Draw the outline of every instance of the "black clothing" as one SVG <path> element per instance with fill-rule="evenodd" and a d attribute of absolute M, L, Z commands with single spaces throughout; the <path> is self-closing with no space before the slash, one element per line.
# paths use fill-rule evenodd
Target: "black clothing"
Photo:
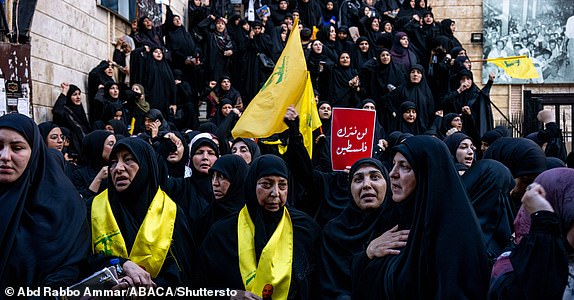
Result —
<path fill-rule="evenodd" d="M 232 154 L 228 154 L 219 158 L 210 169 L 211 177 L 216 172 L 220 173 L 225 178 L 231 182 L 225 194 L 222 198 L 214 200 L 205 210 L 203 214 L 194 225 L 193 232 L 197 242 L 200 244 L 209 231 L 212 225 L 221 219 L 229 215 L 239 212 L 245 204 L 244 191 L 244 180 L 247 174 L 249 167 L 242 157 Z"/>
<path fill-rule="evenodd" d="M 157 155 L 151 145 L 140 139 L 130 138 L 119 141 L 112 150 L 110 157 L 114 157 L 119 150 L 127 150 L 132 154 L 139 168 L 128 188 L 122 192 L 116 191 L 110 175 L 108 182 L 108 198 L 111 209 L 125 242 L 127 252 L 130 253 L 139 230 L 145 218 L 151 203 L 159 188 L 164 186 L 167 175 L 159 163 Z M 188 223 L 182 210 L 178 208 L 176 215 L 170 248 L 159 273 L 153 280 L 159 287 L 190 285 L 193 273 L 192 268 L 192 261 L 195 257 L 195 248 Z M 97 270 L 109 265 L 109 260 L 113 257 L 107 257 L 99 253 L 91 256 L 90 263 L 93 269 Z M 91 216 L 91 206 L 89 211 Z"/>
<path fill-rule="evenodd" d="M 353 271 L 353 299 L 458 299 L 462 298 L 477 299 L 486 299 L 489 275 L 488 261 L 479 225 L 468 198 L 445 145 L 438 139 L 427 136 L 416 136 L 407 138 L 400 144 L 393 148 L 393 153 L 400 152 L 407 160 L 412 168 L 409 172 L 413 172 L 417 182 L 414 191 L 400 202 L 391 202 L 378 230 L 373 239 L 397 225 L 399 230 L 410 229 L 409 236 L 405 247 L 398 249 L 401 253 L 397 255 L 390 255 L 370 260 L 364 252 L 355 258 Z"/>
<path fill-rule="evenodd" d="M 74 85 L 70 85 L 67 95 L 60 94 L 56 102 L 52 111 L 53 115 L 53 121 L 58 125 L 66 128 L 70 130 L 70 145 L 68 148 L 68 153 L 80 154 L 82 141 L 85 135 L 91 131 L 89 122 L 82 104 L 76 105 L 72 102 L 71 97 L 75 91 L 80 89 Z"/>
<path fill-rule="evenodd" d="M 357 72 L 352 66 L 346 67 L 337 64 L 333 69 L 331 73 L 331 78 L 329 81 L 328 95 L 321 98 L 329 101 L 332 107 L 339 107 L 356 108 L 358 104 L 358 92 L 356 88 L 349 85 L 349 81 L 359 74 Z"/>
<path fill-rule="evenodd" d="M 333 219 L 326 224 L 323 230 L 321 244 L 319 275 L 322 299 L 340 299 L 345 296 L 350 297 L 352 288 L 352 260 L 353 256 L 360 252 L 365 250 L 375 228 L 383 210 L 383 206 L 392 201 L 388 173 L 380 161 L 373 159 L 361 159 L 354 164 L 349 173 L 350 177 L 361 166 L 368 165 L 372 165 L 381 171 L 387 184 L 387 189 L 385 198 L 382 204 L 376 210 L 366 211 L 360 209 L 352 199 L 349 204 L 339 216 Z M 350 184 L 350 181 L 348 181 L 347 188 Z"/>
<path fill-rule="evenodd" d="M 164 57 L 159 61 L 153 57 L 153 51 L 161 48 L 153 48 L 144 55 L 145 71 L 142 83 L 146 90 L 146 98 L 149 103 L 151 108 L 159 109 L 163 114 L 167 114 L 169 105 L 176 105 L 176 90 L 175 79 L 171 70 L 166 60 L 164 51 Z"/>
<path fill-rule="evenodd" d="M 38 129 L 30 118 L 19 114 L 8 114 L 0 117 L 0 127 L 15 131 L 24 137 L 32 151 L 25 170 L 15 182 L 0 184 L 0 285 L 2 289 L 9 287 L 32 287 L 49 286 L 53 288 L 70 286 L 86 274 L 81 273 L 90 248 L 90 236 L 86 220 L 86 206 L 56 160 L 47 153 L 47 149 Z"/>
<path fill-rule="evenodd" d="M 91 191 L 89 187 L 94 179 L 100 171 L 102 167 L 106 166 L 107 162 L 103 159 L 102 155 L 105 141 L 112 133 L 102 130 L 96 130 L 86 136 L 82 143 L 83 150 L 79 161 L 80 167 L 73 172 L 71 180 L 74 185 L 82 197 L 86 200 L 104 191 L 107 187 L 107 181 L 101 181 L 99 191 Z"/>
<path fill-rule="evenodd" d="M 238 214 L 233 214 L 213 225 L 211 229 L 205 238 L 200 250 L 199 265 L 204 285 L 211 288 L 227 288 L 245 290 L 239 268 L 237 224 L 238 220 Z M 319 226 L 307 215 L 291 207 L 287 206 L 293 226 L 293 258 L 290 288 L 288 299 L 317 299 L 318 295 L 313 295 L 316 290 L 313 280 L 315 269 L 314 251 L 319 233 Z M 256 193 L 257 180 L 262 177 L 274 175 L 288 178 L 286 165 L 281 159 L 272 155 L 264 155 L 252 162 L 249 172 L 245 180 L 245 196 L 247 209 L 255 227 L 254 240 L 256 259 L 259 260 L 261 253 L 275 230 L 283 214 L 282 208 L 277 212 L 268 212 L 258 204 Z"/>
<path fill-rule="evenodd" d="M 487 250 L 489 259 L 492 265 L 496 259 L 503 251 L 509 243 L 513 229 L 513 222 L 514 218 L 512 206 L 510 200 L 510 191 L 514 186 L 514 179 L 508 168 L 494 160 L 485 159 L 474 162 L 472 165 L 464 174 L 462 178 L 482 230 L 484 240 Z"/>
<path fill-rule="evenodd" d="M 88 85 L 87 100 L 88 106 L 89 120 L 90 124 L 92 124 L 99 119 L 102 113 L 103 108 L 101 104 L 95 100 L 95 96 L 98 91 L 100 85 L 105 85 L 114 81 L 113 77 L 107 75 L 105 71 L 110 65 L 108 61 L 103 60 L 94 68 L 89 72 L 88 77 Z M 133 69 L 130 65 L 130 71 L 133 71 Z"/>

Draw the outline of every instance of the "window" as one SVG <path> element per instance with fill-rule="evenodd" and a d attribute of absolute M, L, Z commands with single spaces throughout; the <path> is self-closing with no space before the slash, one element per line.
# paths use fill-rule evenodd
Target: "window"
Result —
<path fill-rule="evenodd" d="M 100 0 L 100 5 L 105 8 L 120 16 L 129 21 L 135 20 L 136 16 L 136 8 L 137 0 Z"/>

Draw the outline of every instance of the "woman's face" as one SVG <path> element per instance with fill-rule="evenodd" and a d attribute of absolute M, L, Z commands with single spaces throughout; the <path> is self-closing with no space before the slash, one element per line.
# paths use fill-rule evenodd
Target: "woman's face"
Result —
<path fill-rule="evenodd" d="M 382 64 L 389 64 L 391 61 L 391 56 L 389 52 L 387 51 L 382 51 L 380 55 L 380 60 Z"/>
<path fill-rule="evenodd" d="M 377 18 L 373 19 L 373 20 L 371 24 L 371 27 L 373 31 L 378 32 L 380 28 L 380 22 L 378 18 Z"/>
<path fill-rule="evenodd" d="M 362 109 L 366 110 L 375 111 L 376 109 L 375 104 L 370 102 L 368 102 L 363 105 Z"/>
<path fill-rule="evenodd" d="M 113 119 L 116 120 L 121 120 L 123 116 L 123 111 L 121 110 L 119 110 L 115 112 L 114 115 Z"/>
<path fill-rule="evenodd" d="M 118 85 L 114 84 L 109 88 L 108 93 L 109 94 L 111 98 L 117 99 L 119 96 L 119 89 Z"/>
<path fill-rule="evenodd" d="M 113 158 L 111 158 L 110 171 L 112 182 L 115 188 L 118 192 L 122 192 L 128 189 L 135 177 L 139 169 L 139 165 L 136 161 L 134 156 L 131 152 L 126 149 L 121 149 L 116 152 Z"/>
<path fill-rule="evenodd" d="M 453 34 L 455 33 L 456 29 L 456 27 L 455 22 L 452 22 L 450 26 L 450 28 Z"/>
<path fill-rule="evenodd" d="M 112 77 L 113 75 L 113 65 L 109 64 L 107 68 L 104 71 L 104 72 L 108 77 Z"/>
<path fill-rule="evenodd" d="M 401 202 L 408 198 L 412 194 L 416 187 L 416 178 L 415 173 L 410 164 L 403 155 L 399 152 L 397 152 L 394 157 L 393 162 L 393 167 L 390 173 L 391 188 L 393 201 L 397 202 Z"/>
<path fill-rule="evenodd" d="M 337 37 L 337 35 L 335 27 L 331 26 L 330 25 L 329 40 L 332 41 L 336 41 Z"/>
<path fill-rule="evenodd" d="M 459 145 L 456 151 L 456 161 L 470 168 L 472 164 L 474 159 L 474 152 L 476 149 L 470 139 L 464 139 Z"/>
<path fill-rule="evenodd" d="M 193 165 L 195 169 L 204 174 L 208 174 L 209 170 L 214 163 L 217 159 L 216 153 L 211 147 L 207 146 L 200 146 L 193 155 L 192 160 Z"/>
<path fill-rule="evenodd" d="M 221 33 L 225 30 L 226 26 L 225 22 L 221 20 L 220 20 L 216 22 L 216 24 L 215 28 L 217 32 Z"/>
<path fill-rule="evenodd" d="M 326 9 L 329 11 L 333 10 L 334 6 L 333 2 L 330 1 L 326 3 Z"/>
<path fill-rule="evenodd" d="M 153 51 L 153 58 L 157 61 L 161 61 L 163 58 L 163 52 L 162 50 L 158 48 Z"/>
<path fill-rule="evenodd" d="M 49 133 L 46 140 L 47 147 L 50 148 L 55 149 L 62 152 L 64 140 L 64 137 L 60 128 L 58 127 L 54 127 Z"/>
<path fill-rule="evenodd" d="M 384 26 L 384 31 L 387 33 L 391 33 L 393 29 L 393 27 L 391 23 L 390 22 L 386 22 Z"/>
<path fill-rule="evenodd" d="M 220 85 L 223 90 L 228 91 L 229 91 L 231 87 L 231 83 L 229 79 L 224 79 L 222 80 Z"/>
<path fill-rule="evenodd" d="M 167 158 L 167 162 L 174 164 L 180 162 L 183 157 L 184 152 L 185 148 L 183 143 L 177 136 L 173 135 L 174 136 L 171 136 L 172 143 L 173 141 L 176 146 L 176 151 L 174 152 L 170 152 Z"/>
<path fill-rule="evenodd" d="M 327 120 L 331 118 L 332 110 L 331 106 L 327 103 L 323 103 L 319 108 L 319 115 L 322 120 Z"/>
<path fill-rule="evenodd" d="M 114 145 L 115 145 L 116 141 L 116 139 L 114 135 L 109 135 L 104 142 L 104 145 L 102 153 L 102 157 L 106 163 L 109 159 L 110 154 Z"/>
<path fill-rule="evenodd" d="M 81 105 L 81 92 L 80 90 L 76 90 L 71 96 L 70 98 L 73 104 L 76 105 Z"/>
<path fill-rule="evenodd" d="M 266 176 L 259 179 L 256 184 L 256 195 L 259 205 L 263 207 L 266 210 L 272 212 L 276 212 L 280 210 L 285 204 L 287 199 L 288 187 L 288 182 L 286 178 L 279 176 L 272 175 L 274 176 Z"/>
<path fill-rule="evenodd" d="M 339 64 L 344 67 L 349 67 L 351 64 L 350 57 L 348 53 L 342 53 L 339 58 Z"/>
<path fill-rule="evenodd" d="M 368 52 L 369 48 L 369 44 L 368 41 L 361 41 L 359 44 L 359 50 L 364 53 Z"/>
<path fill-rule="evenodd" d="M 148 30 L 151 30 L 153 27 L 153 23 L 149 18 L 145 18 L 143 21 L 143 23 L 144 27 Z"/>
<path fill-rule="evenodd" d="M 353 175 L 351 182 L 351 194 L 356 205 L 362 210 L 373 210 L 378 208 L 383 203 L 386 193 L 387 183 L 380 170 L 370 165 L 366 165 L 359 168 Z"/>
<path fill-rule="evenodd" d="M 245 31 L 250 31 L 250 27 L 251 28 L 249 24 L 248 23 L 244 23 L 242 26 L 242 27 L 244 30 Z"/>
<path fill-rule="evenodd" d="M 312 47 L 313 52 L 318 53 L 316 54 L 320 54 L 322 53 L 322 49 L 323 45 L 320 41 L 317 40 L 313 42 Z"/>
<path fill-rule="evenodd" d="M 464 67 L 468 70 L 471 70 L 471 61 L 468 59 L 466 59 L 463 63 Z"/>
<path fill-rule="evenodd" d="M 451 122 L 451 126 L 457 128 L 458 131 L 461 131 L 462 129 L 462 123 L 463 125 L 461 118 L 457 116 L 458 117 L 453 118 L 453 120 Z"/>
<path fill-rule="evenodd" d="M 173 20 L 173 24 L 177 27 L 178 27 L 182 26 L 182 22 L 180 17 L 178 16 L 174 16 Z"/>
<path fill-rule="evenodd" d="M 142 93 L 140 87 L 136 85 L 133 85 L 132 87 L 132 91 L 133 91 L 140 94 Z"/>
<path fill-rule="evenodd" d="M 5 128 L 0 128 L 0 183 L 4 184 L 16 182 L 24 172 L 30 159 L 32 150 L 25 138 L 20 134 L 13 130 Z"/>
<path fill-rule="evenodd" d="M 417 115 L 416 110 L 411 108 L 412 109 L 408 109 L 402 114 L 403 118 L 407 123 L 411 124 L 415 122 L 416 120 Z"/>
<path fill-rule="evenodd" d="M 410 82 L 414 84 L 418 84 L 421 82 L 422 78 L 422 73 L 420 70 L 416 69 L 412 69 L 410 72 L 409 77 L 410 75 Z"/>
<path fill-rule="evenodd" d="M 224 104 L 221 109 L 222 113 L 223 116 L 226 117 L 228 116 L 232 109 L 233 108 L 231 104 Z"/>
<path fill-rule="evenodd" d="M 246 143 L 242 141 L 239 141 L 232 145 L 231 153 L 239 156 L 243 158 L 247 164 L 250 164 L 252 160 L 252 156 Z"/>
<path fill-rule="evenodd" d="M 409 45 L 409 41 L 408 36 L 404 36 L 402 37 L 401 37 L 400 41 L 399 41 L 402 47 L 407 48 Z"/>
<path fill-rule="evenodd" d="M 231 184 L 230 180 L 222 174 L 216 171 L 213 173 L 212 180 L 212 188 L 214 195 L 215 200 L 219 200 L 223 198 L 226 194 Z"/>

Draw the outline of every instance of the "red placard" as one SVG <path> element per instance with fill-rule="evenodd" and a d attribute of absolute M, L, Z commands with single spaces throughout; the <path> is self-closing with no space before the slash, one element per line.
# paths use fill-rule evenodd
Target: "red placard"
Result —
<path fill-rule="evenodd" d="M 331 158 L 333 170 L 344 170 L 352 165 L 356 161 L 362 158 L 367 158 L 372 157 L 375 122 L 376 115 L 374 111 L 360 109 L 340 108 L 333 108 L 332 115 L 331 138 Z"/>

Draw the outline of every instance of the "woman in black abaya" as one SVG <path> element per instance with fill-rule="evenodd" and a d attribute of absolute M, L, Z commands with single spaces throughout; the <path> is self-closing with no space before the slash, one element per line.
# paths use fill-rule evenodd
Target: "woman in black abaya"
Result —
<path fill-rule="evenodd" d="M 360 91 L 360 84 L 358 74 L 356 70 L 352 66 L 351 58 L 348 52 L 343 52 L 339 55 L 338 64 L 333 69 L 331 73 L 331 78 L 329 81 L 329 87 L 328 91 L 330 93 L 324 99 L 329 101 L 332 107 L 338 107 L 355 108 L 358 104 L 358 94 Z"/>
<path fill-rule="evenodd" d="M 238 155 L 227 154 L 221 157 L 216 161 L 210 170 L 211 180 L 214 197 L 214 201 L 208 206 L 203 214 L 194 225 L 193 230 L 196 240 L 200 245 L 212 225 L 221 219 L 231 214 L 236 213 L 245 205 L 244 190 L 244 180 L 247 174 L 249 167 L 243 158 Z"/>
<path fill-rule="evenodd" d="M 175 68 L 182 70 L 184 74 L 184 80 L 190 83 L 195 82 L 200 79 L 195 73 L 199 70 L 194 68 L 200 64 L 200 52 L 195 41 L 191 35 L 182 24 L 181 17 L 172 13 L 170 6 L 167 6 L 166 19 L 164 26 L 164 32 L 166 39 L 166 46 L 171 54 L 171 64 L 175 70 Z"/>
<path fill-rule="evenodd" d="M 150 48 L 150 52 L 146 52 L 144 56 L 145 68 L 145 73 L 142 83 L 146 91 L 146 98 L 150 105 L 150 107 L 160 110 L 165 115 L 167 115 L 168 109 L 175 109 L 176 105 L 176 86 L 174 76 L 166 60 L 164 50 L 158 47 Z"/>
<path fill-rule="evenodd" d="M 489 272 L 487 256 L 479 225 L 463 185 L 452 163 L 452 159 L 445 145 L 438 139 L 427 136 L 415 136 L 408 138 L 393 148 L 394 165 L 390 174 L 393 197 L 377 232 L 366 250 L 355 258 L 353 271 L 353 299 L 485 299 L 488 288 Z M 406 243 L 398 237 L 397 230 L 410 229 Z"/>
<path fill-rule="evenodd" d="M 353 67 L 359 71 L 366 62 L 371 60 L 375 60 L 375 53 L 374 49 L 375 49 L 374 45 L 371 45 L 367 38 L 362 36 L 355 41 L 355 45 L 351 52 L 351 59 Z"/>
<path fill-rule="evenodd" d="M 115 136 L 110 132 L 103 130 L 96 130 L 86 136 L 82 142 L 83 150 L 79 160 L 80 167 L 75 170 L 72 175 L 71 180 L 78 191 L 82 196 L 86 200 L 107 189 L 108 167 L 107 168 L 110 153 L 116 142 Z"/>
<path fill-rule="evenodd" d="M 353 256 L 362 251 L 369 240 L 386 202 L 391 201 L 390 183 L 387 171 L 380 161 L 371 158 L 361 159 L 354 163 L 349 172 L 349 189 L 352 200 L 342 213 L 325 225 L 322 235 L 320 252 L 321 264 L 319 270 L 319 280 L 322 299 L 343 299 L 346 295 L 350 300 L 352 287 L 352 273 L 351 266 Z"/>
<path fill-rule="evenodd" d="M 410 101 L 414 102 L 416 106 L 417 118 L 424 128 L 429 128 L 434 120 L 435 116 L 434 98 L 426 80 L 425 71 L 421 65 L 415 64 L 410 68 L 407 83 L 386 96 L 388 99 L 384 102 L 394 102 L 393 107 L 397 113 L 403 101 Z"/>
<path fill-rule="evenodd" d="M 76 86 L 65 83 L 61 83 L 62 91 L 57 100 L 52 111 L 54 119 L 54 123 L 62 127 L 68 128 L 70 130 L 71 134 L 70 144 L 67 151 L 70 153 L 78 155 L 81 150 L 82 141 L 85 135 L 91 131 L 91 128 L 81 101 L 81 90 Z"/>
<path fill-rule="evenodd" d="M 392 62 L 391 55 L 388 49 L 383 49 L 376 60 L 370 60 L 362 66 L 359 76 L 362 88 L 365 90 L 365 97 L 373 99 L 377 102 L 377 117 L 387 132 L 392 125 L 393 113 L 393 104 L 389 101 L 383 101 L 383 97 L 396 88 L 406 83 L 406 72 L 403 66 Z"/>
<path fill-rule="evenodd" d="M 291 207 L 286 206 L 289 171 L 281 158 L 271 155 L 263 155 L 253 162 L 245 180 L 245 196 L 246 204 L 239 214 L 234 214 L 214 224 L 205 238 L 200 250 L 199 266 L 205 286 L 212 288 L 228 288 L 238 290 L 246 290 L 261 297 L 263 287 L 267 284 L 273 285 L 273 299 L 318 299 L 317 290 L 312 281 L 315 262 L 313 253 L 319 234 L 319 226 L 307 215 Z M 281 261 L 269 256 L 270 251 L 282 251 Z M 250 246 L 244 245 L 245 238 Z M 254 280 L 252 274 L 257 274 Z"/>
<path fill-rule="evenodd" d="M 64 288 L 75 283 L 84 275 L 81 270 L 89 252 L 89 231 L 86 221 L 86 207 L 72 184 L 65 175 L 61 166 L 49 154 L 37 127 L 31 119 L 21 114 L 8 114 L 0 117 L 0 171 L 0 287 L 41 287 Z"/>
<path fill-rule="evenodd" d="M 193 274 L 191 268 L 195 250 L 188 223 L 183 212 L 162 189 L 166 179 L 165 168 L 160 167 L 157 155 L 151 146 L 141 139 L 124 139 L 114 147 L 110 156 L 110 176 L 107 190 L 96 196 L 90 204 L 89 212 L 92 232 L 92 248 L 93 254 L 90 260 L 91 267 L 98 270 L 109 265 L 110 259 L 119 257 L 125 276 L 120 280 L 119 289 L 126 289 L 131 286 L 148 287 L 159 287 L 189 285 Z M 143 232 L 153 232 L 153 235 L 144 235 Z"/>
<path fill-rule="evenodd" d="M 492 266 L 496 259 L 510 243 L 511 235 L 513 231 L 513 225 L 514 216 L 510 199 L 510 192 L 514 186 L 514 179 L 508 168 L 499 162 L 489 159 L 484 159 L 474 163 L 470 169 L 462 176 L 462 179 L 482 230 L 484 240 L 487 250 L 488 257 Z"/>

